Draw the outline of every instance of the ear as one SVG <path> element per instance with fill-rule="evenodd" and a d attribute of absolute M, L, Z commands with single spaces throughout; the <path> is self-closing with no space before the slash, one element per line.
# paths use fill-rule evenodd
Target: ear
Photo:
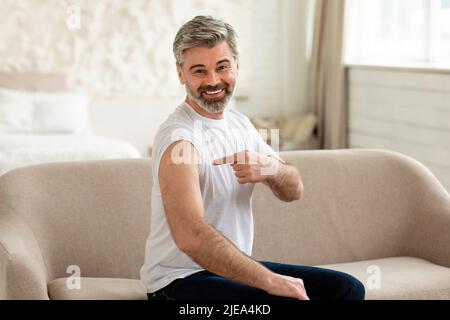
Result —
<path fill-rule="evenodd" d="M 177 73 L 180 83 L 180 84 L 185 85 L 186 81 L 184 77 L 184 76 L 183 72 L 182 67 L 177 64 L 176 65 Z"/>
<path fill-rule="evenodd" d="M 236 59 L 236 68 L 238 75 L 239 73 L 240 67 L 240 63 L 239 59 Z"/>

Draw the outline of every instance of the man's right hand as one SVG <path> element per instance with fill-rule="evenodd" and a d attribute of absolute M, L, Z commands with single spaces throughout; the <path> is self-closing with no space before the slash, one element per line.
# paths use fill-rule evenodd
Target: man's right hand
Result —
<path fill-rule="evenodd" d="M 269 294 L 277 296 L 288 297 L 301 300 L 309 300 L 304 285 L 303 280 L 299 278 L 296 278 L 279 274 L 273 273 L 268 282 L 267 288 L 265 289 Z"/>

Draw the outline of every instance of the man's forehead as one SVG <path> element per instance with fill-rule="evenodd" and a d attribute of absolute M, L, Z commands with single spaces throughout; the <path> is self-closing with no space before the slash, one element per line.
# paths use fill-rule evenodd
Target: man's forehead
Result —
<path fill-rule="evenodd" d="M 211 48 L 207 47 L 199 46 L 188 49 L 183 53 L 184 63 L 189 67 L 195 65 L 215 65 L 226 61 L 231 62 L 233 59 L 233 54 L 229 46 L 226 42 L 222 42 Z"/>

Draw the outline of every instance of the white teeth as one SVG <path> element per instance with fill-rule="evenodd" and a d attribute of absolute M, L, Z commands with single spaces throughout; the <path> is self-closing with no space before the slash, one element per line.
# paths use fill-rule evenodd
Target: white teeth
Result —
<path fill-rule="evenodd" d="M 215 91 L 206 91 L 207 94 L 212 95 L 220 93 L 222 90 L 219 90 Z"/>

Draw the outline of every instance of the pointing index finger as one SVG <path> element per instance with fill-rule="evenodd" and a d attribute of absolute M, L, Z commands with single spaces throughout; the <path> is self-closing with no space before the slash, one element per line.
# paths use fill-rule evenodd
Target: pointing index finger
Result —
<path fill-rule="evenodd" d="M 236 164 L 237 162 L 237 155 L 235 152 L 235 154 L 227 156 L 226 156 L 216 159 L 213 161 L 213 165 L 218 166 L 216 165 L 231 164 Z"/>

